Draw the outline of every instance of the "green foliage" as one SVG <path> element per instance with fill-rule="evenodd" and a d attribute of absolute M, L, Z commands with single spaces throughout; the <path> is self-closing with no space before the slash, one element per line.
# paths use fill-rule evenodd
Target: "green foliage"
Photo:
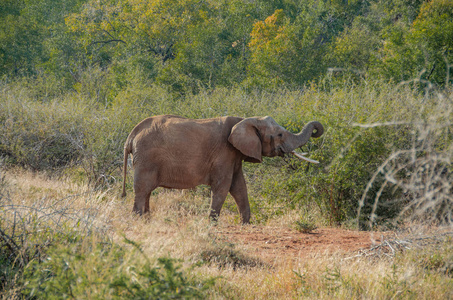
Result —
<path fill-rule="evenodd" d="M 0 153 L 7 158 L 7 162 L 24 166 L 33 170 L 52 170 L 57 171 L 70 166 L 79 165 L 83 167 L 88 180 L 94 183 L 103 178 L 109 178 L 114 170 L 119 167 L 121 148 L 131 128 L 144 117 L 143 112 L 136 111 L 127 111 L 119 105 L 111 109 L 100 107 L 97 102 L 89 101 L 82 101 L 69 95 L 64 99 L 57 98 L 45 103 L 34 101 L 26 95 L 29 90 L 15 86 L 24 94 L 15 94 L 13 86 L 3 89 L 0 114 L 0 121 L 2 125 L 0 129 Z"/>
<path fill-rule="evenodd" d="M 453 45 L 452 34 L 453 23 L 452 18 L 453 14 L 452 1 L 437 0 L 428 2 L 414 3 L 418 9 L 405 10 L 404 1 L 395 3 L 388 12 L 386 26 L 382 28 L 381 34 L 385 41 L 373 66 L 373 73 L 383 75 L 398 80 L 415 80 L 443 85 L 448 85 L 451 62 L 453 58 L 451 54 Z"/>
<path fill-rule="evenodd" d="M 29 19 L 25 16 L 13 14 L 7 14 L 6 16 L 2 16 L 0 24 L 0 70 L 1 74 L 11 74 L 12 76 L 25 75 L 29 75 L 32 71 L 35 64 L 39 62 L 39 58 L 43 55 L 42 34 L 42 25 L 33 19 Z"/>
<path fill-rule="evenodd" d="M 156 298 L 163 299 L 186 298 L 202 299 L 206 289 L 213 285 L 213 281 L 198 282 L 186 276 L 175 260 L 168 258 L 158 258 L 156 263 L 151 263 L 143 253 L 139 260 L 130 258 L 130 254 L 124 248 L 112 245 L 89 242 L 50 248 L 46 253 L 46 259 L 41 262 L 34 261 L 25 268 L 23 279 L 25 283 L 23 294 L 33 297 L 52 299 L 57 299 L 61 297 L 106 299 L 119 299 L 130 298 L 145 299 Z"/>
<path fill-rule="evenodd" d="M 417 45 L 418 50 L 424 59 L 424 66 L 427 70 L 426 79 L 436 82 L 442 83 L 446 83 L 445 80 L 449 80 L 448 76 L 450 72 L 450 65 L 453 60 L 453 1 L 440 0 L 426 2 L 421 6 L 420 13 L 413 24 L 409 40 L 413 46 Z"/>
<path fill-rule="evenodd" d="M 331 46 L 333 48 L 327 56 L 333 67 L 332 71 L 338 70 L 344 72 L 349 71 L 361 75 L 365 74 L 370 64 L 376 59 L 375 52 L 379 49 L 381 40 L 377 32 L 372 30 L 369 25 L 364 22 L 361 18 L 356 18 L 351 26 L 337 36 Z"/>
<path fill-rule="evenodd" d="M 13 78 L 32 76 L 53 78 L 64 91 L 71 90 L 94 97 L 101 102 L 111 102 L 119 93 L 137 85 L 159 84 L 179 95 L 223 86 L 227 87 L 241 85 L 249 89 L 272 89 L 283 86 L 296 90 L 311 81 L 317 81 L 331 70 L 337 76 L 344 73 L 382 77 L 397 81 L 417 79 L 426 80 L 439 85 L 447 84 L 452 57 L 451 0 L 440 0 L 425 2 L 420 0 L 326 1 L 245 1 L 232 0 L 214 1 L 174 0 L 144 1 L 122 1 L 72 0 L 63 2 L 54 0 L 34 0 L 30 1 L 6 1 L 0 13 L 0 74 Z"/>
<path fill-rule="evenodd" d="M 67 49 L 68 43 L 63 44 L 57 43 L 65 33 L 65 29 L 62 25 L 67 14 L 76 10 L 83 0 L 70 0 L 66 1 L 46 0 L 11 1 L 7 0 L 2 2 L 2 7 L 0 11 L 0 74 L 6 74 L 13 77 L 36 74 L 42 66 L 47 64 L 55 66 L 58 59 L 61 63 L 67 57 L 61 55 L 71 50 Z M 53 69 L 52 75 L 58 70 Z M 55 59 L 56 61 L 48 62 Z"/>
<path fill-rule="evenodd" d="M 256 22 L 251 33 L 251 40 L 249 44 L 251 55 L 248 84 L 252 86 L 256 85 L 262 88 L 269 87 L 277 87 L 285 84 L 289 86 L 296 87 L 323 74 L 326 67 L 322 62 L 327 50 L 326 46 L 330 41 L 336 24 L 327 22 L 335 13 L 322 1 L 309 2 L 299 8 L 300 12 L 293 21 L 286 17 L 283 10 L 279 9 L 263 21 Z"/>
<path fill-rule="evenodd" d="M 82 139 L 83 133 L 81 125 L 83 120 L 70 114 L 68 110 L 75 108 L 62 103 L 60 104 L 56 103 L 49 105 L 27 100 L 23 101 L 5 92 L 3 100 L 1 103 L 0 123 L 1 121 L 0 153 L 8 156 L 8 160 L 12 163 L 25 166 L 35 170 L 56 169 L 62 167 L 79 160 L 83 143 Z"/>
<path fill-rule="evenodd" d="M 389 86 L 380 84 L 375 85 L 335 88 L 330 92 L 319 91 L 316 85 L 302 93 L 287 93 L 282 100 L 274 93 L 276 103 L 286 103 L 272 107 L 264 114 L 271 113 L 281 125 L 295 132 L 299 132 L 306 121 L 315 119 L 320 120 L 328 130 L 320 139 L 312 139 L 300 152 L 309 152 L 311 158 L 320 161 L 320 165 L 312 165 L 289 156 L 286 160 L 268 159 L 262 165 L 246 167 L 249 181 L 253 183 L 250 192 L 253 214 L 262 221 L 267 219 L 263 214 L 269 217 L 289 209 L 297 209 L 301 211 L 316 208 L 331 223 L 344 222 L 348 219 L 356 217 L 359 202 L 362 198 L 364 189 L 381 163 L 395 150 L 411 148 L 413 136 L 408 134 L 411 129 L 410 122 L 415 122 L 421 108 L 421 99 L 410 90 L 402 89 L 397 92 Z M 398 214 L 400 203 L 394 203 L 392 199 L 398 198 L 399 190 L 388 187 L 381 194 L 377 214 L 389 218 Z M 379 190 L 379 183 L 384 177 L 377 177 L 375 183 L 367 196 L 363 209 L 365 218 L 371 212 L 375 197 Z M 351 124 L 378 124 L 383 122 L 396 123 L 401 121 L 408 122 L 408 126 L 374 126 L 370 128 L 362 128 Z M 271 202 L 276 209 L 268 210 Z M 411 107 L 406 106 L 407 101 L 411 101 Z"/>

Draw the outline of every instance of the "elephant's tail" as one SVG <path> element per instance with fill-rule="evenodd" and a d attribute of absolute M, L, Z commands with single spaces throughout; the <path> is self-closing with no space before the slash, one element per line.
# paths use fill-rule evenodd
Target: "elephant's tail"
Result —
<path fill-rule="evenodd" d="M 128 154 L 132 152 L 131 146 L 131 143 L 129 142 L 129 138 L 128 138 L 125 144 L 124 148 L 124 152 L 123 171 L 123 191 L 121 197 L 125 197 L 126 195 L 126 187 L 127 169 Z"/>

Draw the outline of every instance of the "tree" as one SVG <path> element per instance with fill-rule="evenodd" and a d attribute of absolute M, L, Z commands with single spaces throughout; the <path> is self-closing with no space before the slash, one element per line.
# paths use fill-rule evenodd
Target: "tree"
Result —
<path fill-rule="evenodd" d="M 420 58 L 423 58 L 421 65 L 426 71 L 425 76 L 426 79 L 440 84 L 444 84 L 453 62 L 453 0 L 433 0 L 426 2 L 421 6 L 420 13 L 414 22 L 412 27 L 410 36 L 408 38 L 408 42 L 416 48 Z"/>
<path fill-rule="evenodd" d="M 23 75 L 33 75 L 49 61 L 56 51 L 54 41 L 60 37 L 64 31 L 64 18 L 69 12 L 75 11 L 85 0 L 23 0 L 19 1 L 9 0 L 3 0 L 0 12 L 0 74 L 6 74 L 14 76 Z"/>
<path fill-rule="evenodd" d="M 247 84 L 263 87 L 277 87 L 285 84 L 291 87 L 299 87 L 309 80 L 315 79 L 326 72 L 325 57 L 329 44 L 341 25 L 339 24 L 335 9 L 321 1 L 309 1 L 301 4 L 299 14 L 292 20 L 288 18 L 283 10 L 279 9 L 263 21 L 256 22 L 251 33 L 251 40 L 249 44 L 251 55 Z"/>
<path fill-rule="evenodd" d="M 418 16 L 407 25 L 397 20 L 392 25 L 386 28 L 384 37 L 385 42 L 381 52 L 381 64 L 376 66 L 375 72 L 399 80 L 411 80 L 416 79 L 425 80 L 439 84 L 444 84 L 453 58 L 453 0 L 433 0 L 428 2 L 424 2 L 420 7 Z"/>
<path fill-rule="evenodd" d="M 22 12 L 27 5 L 22 1 L 5 1 L 4 6 L 0 12 L 0 74 L 6 74 L 16 76 L 20 74 L 30 74 L 33 70 L 35 62 L 40 59 L 43 51 L 42 42 L 44 35 L 44 27 L 33 18 L 29 18 Z"/>

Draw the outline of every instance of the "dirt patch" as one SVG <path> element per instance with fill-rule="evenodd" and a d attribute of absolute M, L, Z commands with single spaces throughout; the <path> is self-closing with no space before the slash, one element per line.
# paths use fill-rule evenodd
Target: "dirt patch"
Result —
<path fill-rule="evenodd" d="M 311 233 L 301 233 L 295 230 L 280 227 L 258 226 L 227 226 L 222 228 L 218 228 L 217 234 L 226 241 L 243 246 L 249 255 L 257 256 L 267 261 L 271 262 L 277 259 L 288 258 L 288 259 L 306 257 L 322 253 L 347 252 L 353 252 L 362 249 L 366 249 L 380 242 L 383 236 L 390 234 L 388 233 L 373 233 L 361 231 L 354 231 L 337 228 L 322 228 L 315 230 Z"/>

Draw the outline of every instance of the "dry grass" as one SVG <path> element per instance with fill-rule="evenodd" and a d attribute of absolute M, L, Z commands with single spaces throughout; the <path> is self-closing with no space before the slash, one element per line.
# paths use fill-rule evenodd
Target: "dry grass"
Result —
<path fill-rule="evenodd" d="M 439 237 L 434 241 L 417 247 L 413 241 L 411 249 L 394 247 L 393 255 L 361 255 L 357 253 L 339 253 L 333 254 L 313 253 L 307 257 L 278 257 L 270 262 L 257 255 L 250 256 L 246 244 L 228 242 L 219 237 L 218 231 L 228 226 L 237 225 L 236 211 L 224 210 L 218 226 L 214 226 L 208 222 L 207 215 L 208 199 L 194 192 L 161 191 L 151 199 L 152 214 L 148 217 L 140 218 L 131 213 L 133 194 L 124 199 L 119 198 L 117 189 L 97 190 L 63 179 L 50 179 L 44 175 L 17 170 L 5 172 L 4 195 L 8 195 L 9 203 L 2 200 L 2 212 L 6 214 L 13 204 L 18 212 L 33 208 L 42 216 L 57 211 L 68 220 L 74 222 L 85 221 L 85 228 L 101 230 L 116 243 L 124 245 L 124 237 L 140 244 L 143 251 L 149 258 L 170 257 L 181 259 L 186 269 L 194 275 L 202 278 L 217 277 L 216 284 L 208 293 L 210 299 L 287 299 L 302 298 L 335 299 L 418 298 L 445 299 L 453 297 L 452 261 L 452 240 L 450 235 L 430 234 Z M 271 221 L 272 225 L 290 226 L 297 217 L 293 213 Z M 47 226 L 60 226 L 55 217 Z M 414 236 L 409 231 L 406 236 Z M 399 236 L 399 241 L 405 240 Z M 386 247 L 384 242 L 380 247 Z"/>

